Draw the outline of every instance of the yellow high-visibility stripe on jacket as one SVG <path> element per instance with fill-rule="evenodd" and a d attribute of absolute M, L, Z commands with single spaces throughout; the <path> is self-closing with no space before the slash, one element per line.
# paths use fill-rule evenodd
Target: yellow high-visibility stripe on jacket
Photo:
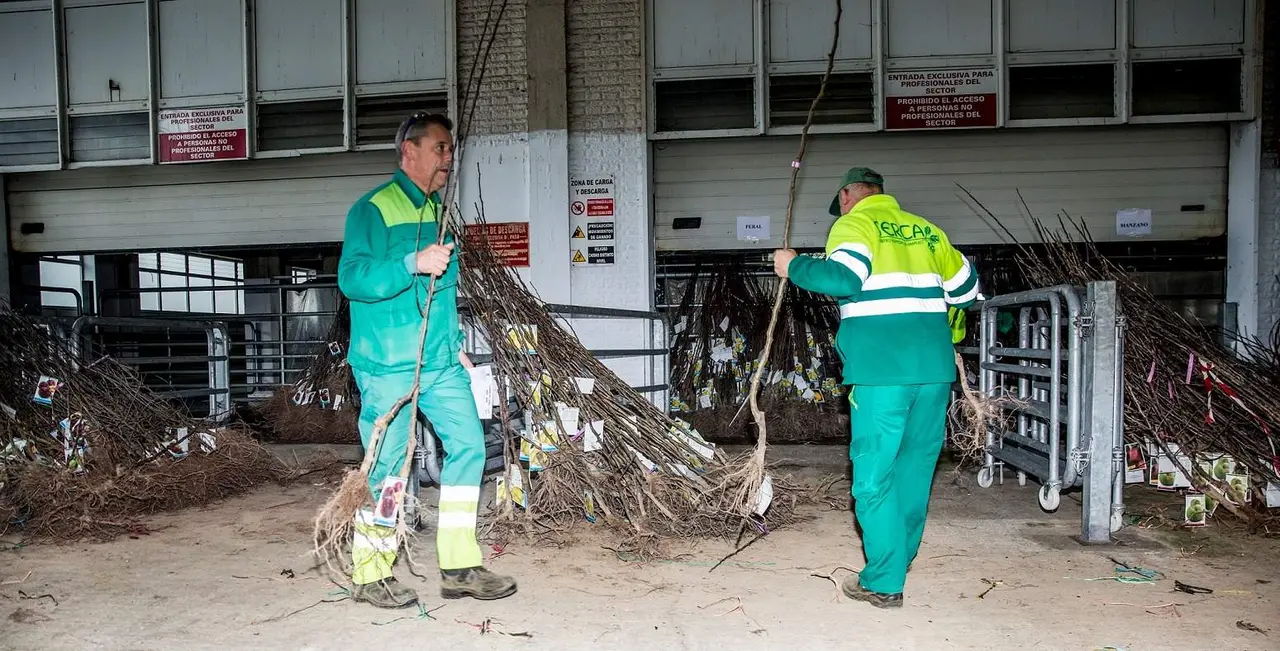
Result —
<path fill-rule="evenodd" d="M 789 266 L 788 275 L 799 287 L 837 299 L 841 316 L 836 348 L 842 359 L 844 383 L 856 385 L 882 385 L 946 383 L 955 381 L 956 371 L 948 308 L 965 309 L 978 298 L 977 274 L 968 259 L 951 245 L 946 233 L 925 219 L 903 210 L 892 196 L 880 194 L 865 198 L 837 220 L 829 232 L 825 260 L 798 256 Z"/>

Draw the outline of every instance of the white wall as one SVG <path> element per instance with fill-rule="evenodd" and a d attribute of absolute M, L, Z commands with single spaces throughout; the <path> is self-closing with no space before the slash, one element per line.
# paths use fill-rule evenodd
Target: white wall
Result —
<path fill-rule="evenodd" d="M 1261 127 L 1259 120 L 1231 124 L 1228 178 L 1228 198 L 1226 300 L 1237 304 L 1237 330 L 1243 337 L 1261 336 L 1259 312 L 1259 288 L 1264 279 L 1260 276 L 1259 203 L 1260 199 Z"/>
<path fill-rule="evenodd" d="M 1276 280 L 1280 272 L 1280 167 L 1274 157 L 1268 157 L 1263 160 L 1260 172 L 1260 191 L 1257 244 L 1258 251 L 1257 266 L 1257 292 L 1258 298 L 1257 321 L 1257 331 L 1266 342 L 1272 329 L 1280 319 L 1280 280 Z"/>

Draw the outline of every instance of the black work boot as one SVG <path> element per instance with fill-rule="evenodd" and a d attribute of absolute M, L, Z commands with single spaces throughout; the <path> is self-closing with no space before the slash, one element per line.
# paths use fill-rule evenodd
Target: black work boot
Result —
<path fill-rule="evenodd" d="M 900 608 L 902 604 L 902 593 L 889 594 L 872 592 L 861 586 L 858 575 L 853 575 L 846 578 L 842 584 L 842 591 L 845 596 L 853 600 L 865 602 L 882 609 L 893 608 Z"/>
<path fill-rule="evenodd" d="M 517 589 L 516 581 L 511 577 L 496 574 L 482 567 L 474 567 L 454 570 L 441 570 L 441 597 L 447 599 L 456 599 L 470 596 L 482 600 L 491 600 L 503 598 L 515 593 Z"/>
<path fill-rule="evenodd" d="M 417 603 L 418 597 L 417 592 L 401 583 L 394 577 L 390 577 L 368 584 L 356 585 L 352 594 L 353 601 L 365 602 L 380 608 L 403 608 Z"/>

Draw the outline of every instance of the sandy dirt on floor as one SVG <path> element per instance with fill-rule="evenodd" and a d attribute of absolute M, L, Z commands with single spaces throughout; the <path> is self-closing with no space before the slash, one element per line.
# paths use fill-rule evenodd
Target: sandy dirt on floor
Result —
<path fill-rule="evenodd" d="M 500 550 L 485 546 L 490 568 L 519 578 L 519 594 L 498 602 L 441 601 L 433 570 L 415 578 L 400 564 L 397 575 L 421 592 L 429 617 L 416 608 L 388 612 L 352 602 L 313 565 L 309 552 L 310 519 L 334 485 L 304 482 L 283 488 L 274 486 L 206 508 L 151 518 L 153 533 L 101 544 L 23 545 L 8 536 L 0 556 L 0 648 L 17 650 L 332 649 L 378 648 L 747 650 L 896 649 L 1211 649 L 1253 651 L 1280 648 L 1280 542 L 1224 532 L 1222 527 L 1180 533 L 1127 527 L 1121 545 L 1085 548 L 1071 538 L 1079 532 L 1079 503 L 1066 497 L 1058 514 L 1044 514 L 1036 505 L 1034 485 L 979 489 L 940 469 L 925 541 L 908 580 L 905 607 L 887 612 L 843 598 L 827 575 L 842 579 L 863 563 L 850 511 L 820 506 L 804 507 L 811 520 L 774 532 L 713 571 L 709 568 L 733 548 L 720 540 L 679 546 L 675 559 L 644 562 L 608 551 L 611 539 L 586 532 L 565 548 L 543 548 L 515 539 Z M 1116 576 L 1110 558 L 1164 573 L 1155 583 L 1124 583 L 1100 578 Z M 433 545 L 429 536 L 418 543 L 418 563 L 434 567 Z M 1174 580 L 1215 590 L 1195 595 L 1174 591 Z M 848 486 L 847 481 L 832 488 L 837 499 Z"/>

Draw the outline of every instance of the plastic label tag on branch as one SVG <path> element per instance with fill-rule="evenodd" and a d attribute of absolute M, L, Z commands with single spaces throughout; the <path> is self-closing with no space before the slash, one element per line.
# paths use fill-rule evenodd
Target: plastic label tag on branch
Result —
<path fill-rule="evenodd" d="M 708 443 L 694 430 L 690 433 L 681 432 L 677 427 L 672 427 L 669 432 L 672 438 L 678 441 L 709 462 L 714 459 L 714 450 L 712 444 Z"/>
<path fill-rule="evenodd" d="M 555 405 L 560 426 L 559 430 L 564 438 L 570 438 L 575 437 L 579 429 L 580 409 L 576 407 L 571 407 L 563 403 L 557 402 Z M 555 423 L 552 421 L 552 428 L 555 429 Z"/>
<path fill-rule="evenodd" d="M 212 432 L 200 432 L 198 435 L 199 441 L 202 448 L 206 453 L 210 453 L 216 450 L 216 435 Z M 339 401 L 342 396 L 338 396 Z"/>
<path fill-rule="evenodd" d="M 538 338 L 536 325 L 524 325 L 514 326 L 507 326 L 507 337 L 511 345 L 525 354 L 530 355 L 536 354 L 537 344 Z"/>
<path fill-rule="evenodd" d="M 397 523 L 397 516 L 401 506 L 398 502 L 398 495 L 404 492 L 407 482 L 405 478 L 389 476 L 384 479 L 381 487 L 377 507 L 374 512 L 373 523 L 378 526 L 389 527 L 395 527 Z"/>
<path fill-rule="evenodd" d="M 523 508 L 527 508 L 527 497 L 523 488 L 522 474 L 518 465 L 511 464 L 504 476 L 497 477 L 496 493 L 495 497 L 498 504 L 509 501 Z"/>
<path fill-rule="evenodd" d="M 41 375 L 38 380 L 37 386 L 33 395 L 33 401 L 39 404 L 46 405 L 51 405 L 54 394 L 61 388 L 62 384 L 60 380 L 45 375 Z"/>
<path fill-rule="evenodd" d="M 632 446 L 628 445 L 627 447 L 633 452 L 641 466 L 649 473 L 655 473 L 658 469 L 657 464 L 650 460 Z"/>
<path fill-rule="evenodd" d="M 1204 526 L 1207 524 L 1206 517 L 1206 505 L 1205 496 L 1201 494 L 1189 494 L 1185 496 L 1184 519 L 1184 524 L 1188 526 Z"/>
<path fill-rule="evenodd" d="M 526 462 L 530 472 L 541 472 L 545 467 L 548 453 L 544 449 L 543 441 L 544 437 L 540 431 L 537 437 L 538 441 L 535 443 L 526 438 L 521 438 L 520 460 Z"/>
<path fill-rule="evenodd" d="M 584 452 L 590 452 L 602 450 L 602 442 L 604 430 L 604 420 L 597 420 L 589 422 L 585 429 L 583 438 Z"/>
<path fill-rule="evenodd" d="M 577 385 L 578 391 L 584 395 L 589 395 L 593 392 L 595 384 L 595 380 L 591 378 L 574 378 Z"/>
<path fill-rule="evenodd" d="M 484 365 L 468 369 L 471 381 L 471 388 L 478 413 L 481 419 L 487 419 L 492 418 L 499 391 L 496 381 L 493 376 L 492 366 Z"/>
<path fill-rule="evenodd" d="M 756 514 L 762 516 L 769 507 L 773 498 L 773 489 L 771 476 L 766 474 L 763 479 L 756 497 L 756 505 L 754 509 Z"/>

